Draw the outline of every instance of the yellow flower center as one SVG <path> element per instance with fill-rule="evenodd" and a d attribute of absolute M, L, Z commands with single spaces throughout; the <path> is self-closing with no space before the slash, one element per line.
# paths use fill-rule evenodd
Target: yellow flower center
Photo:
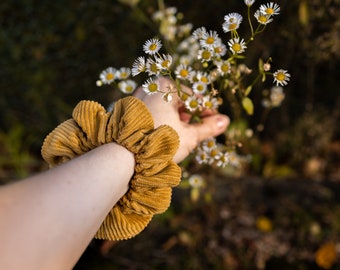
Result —
<path fill-rule="evenodd" d="M 231 23 L 229 26 L 229 30 L 235 30 L 237 26 L 237 24 L 235 23 Z"/>
<path fill-rule="evenodd" d="M 202 58 L 206 60 L 207 60 L 211 58 L 211 54 L 210 51 L 206 50 L 205 49 L 202 53 Z"/>
<path fill-rule="evenodd" d="M 208 147 L 211 148 L 216 144 L 212 141 L 209 141 L 207 144 Z"/>
<path fill-rule="evenodd" d="M 205 153 L 202 153 L 200 156 L 201 160 L 206 160 L 207 157 Z"/>
<path fill-rule="evenodd" d="M 240 44 L 238 43 L 234 43 L 232 46 L 233 51 L 235 52 L 239 52 L 241 49 L 242 48 Z"/>
<path fill-rule="evenodd" d="M 262 15 L 261 14 L 258 18 L 258 20 L 262 23 L 266 23 L 268 20 L 266 16 Z"/>
<path fill-rule="evenodd" d="M 225 156 L 223 154 L 220 158 L 220 161 L 223 163 L 225 163 L 227 160 Z"/>
<path fill-rule="evenodd" d="M 198 85 L 197 88 L 198 91 L 201 92 L 205 89 L 204 88 L 203 85 Z"/>
<path fill-rule="evenodd" d="M 192 100 L 191 102 L 190 100 L 189 106 L 192 108 L 196 108 L 198 106 L 198 102 L 196 100 Z"/>
<path fill-rule="evenodd" d="M 221 47 L 216 47 L 215 46 L 214 51 L 216 54 L 222 53 L 222 51 L 223 51 Z"/>
<path fill-rule="evenodd" d="M 182 92 L 181 99 L 182 101 L 186 101 L 187 100 L 189 96 L 187 94 L 183 93 Z"/>
<path fill-rule="evenodd" d="M 215 157 L 218 153 L 218 151 L 214 149 L 210 151 L 210 155 L 211 157 Z"/>
<path fill-rule="evenodd" d="M 150 67 L 150 70 L 155 73 L 159 72 L 158 71 L 158 69 L 156 63 L 152 63 Z"/>
<path fill-rule="evenodd" d="M 155 51 L 157 48 L 157 44 L 153 43 L 149 46 L 149 50 L 151 51 Z"/>
<path fill-rule="evenodd" d="M 125 91 L 129 93 L 133 91 L 133 87 L 131 85 L 127 85 L 125 89 Z"/>
<path fill-rule="evenodd" d="M 214 38 L 213 37 L 209 37 L 206 39 L 206 43 L 209 44 L 213 44 L 214 42 Z"/>
<path fill-rule="evenodd" d="M 126 73 L 128 72 L 121 72 L 120 76 L 122 77 L 120 78 L 126 78 L 128 74 Z"/>
<path fill-rule="evenodd" d="M 205 103 L 205 107 L 210 109 L 211 107 L 212 109 L 213 105 L 211 101 L 206 101 Z"/>
<path fill-rule="evenodd" d="M 200 81 L 201 79 L 201 82 L 205 83 L 208 83 L 209 81 L 207 77 L 201 77 Z"/>
<path fill-rule="evenodd" d="M 149 91 L 152 92 L 156 92 L 158 89 L 158 85 L 155 83 L 150 83 L 148 87 Z"/>
<path fill-rule="evenodd" d="M 276 79 L 279 81 L 284 81 L 286 77 L 284 73 L 280 72 L 277 74 L 276 75 Z"/>
<path fill-rule="evenodd" d="M 164 60 L 162 63 L 162 67 L 164 68 L 168 68 L 170 63 L 170 61 L 168 60 Z"/>
<path fill-rule="evenodd" d="M 272 15 L 274 12 L 275 11 L 271 8 L 267 8 L 266 11 L 267 14 Z"/>
<path fill-rule="evenodd" d="M 179 73 L 181 77 L 187 77 L 189 73 L 188 74 L 188 70 L 184 69 L 182 69 L 182 71 L 181 69 Z"/>
<path fill-rule="evenodd" d="M 114 74 L 112 73 L 107 73 L 105 77 L 107 78 L 105 79 L 109 81 L 114 79 Z"/>
<path fill-rule="evenodd" d="M 224 63 L 221 67 L 221 70 L 224 72 L 228 72 L 229 70 L 229 65 L 225 64 Z"/>

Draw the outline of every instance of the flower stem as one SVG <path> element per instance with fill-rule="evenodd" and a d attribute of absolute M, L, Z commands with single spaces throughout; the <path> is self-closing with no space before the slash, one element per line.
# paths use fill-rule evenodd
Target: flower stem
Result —
<path fill-rule="evenodd" d="M 248 6 L 248 14 L 247 12 L 248 16 L 248 20 L 251 31 L 251 36 L 253 39 L 254 35 L 254 32 L 250 16 L 250 6 Z"/>

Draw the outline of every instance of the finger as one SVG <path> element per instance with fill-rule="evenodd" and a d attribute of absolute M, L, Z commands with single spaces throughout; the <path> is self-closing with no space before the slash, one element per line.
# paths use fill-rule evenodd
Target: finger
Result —
<path fill-rule="evenodd" d="M 194 124 L 191 125 L 191 128 L 195 129 L 197 136 L 197 140 L 200 142 L 206 139 L 213 137 L 215 137 L 223 133 L 229 125 L 230 121 L 228 117 L 222 114 L 218 114 L 210 116 L 203 118 L 202 119 L 202 123 Z"/>

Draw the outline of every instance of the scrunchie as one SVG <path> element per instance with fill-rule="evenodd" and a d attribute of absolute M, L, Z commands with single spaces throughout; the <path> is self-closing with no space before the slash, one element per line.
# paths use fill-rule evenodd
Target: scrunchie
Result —
<path fill-rule="evenodd" d="M 155 214 L 163 213 L 170 206 L 172 187 L 179 185 L 181 174 L 180 168 L 172 159 L 178 148 L 179 140 L 177 133 L 170 126 L 162 125 L 155 129 L 152 116 L 142 101 L 134 97 L 130 96 L 116 102 L 112 112 L 107 112 L 102 105 L 93 101 L 81 101 L 75 108 L 72 115 L 72 119 L 67 120 L 58 126 L 45 138 L 41 152 L 45 161 L 52 167 L 72 159 L 106 143 L 114 142 L 124 147 L 133 153 L 135 158 L 135 172 L 129 184 L 129 190 L 113 207 L 94 237 L 100 239 L 119 240 L 128 239 L 140 233 L 147 225 Z"/>

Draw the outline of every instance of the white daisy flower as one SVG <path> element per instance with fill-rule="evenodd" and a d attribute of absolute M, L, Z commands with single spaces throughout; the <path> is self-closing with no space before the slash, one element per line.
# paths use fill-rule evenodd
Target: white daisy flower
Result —
<path fill-rule="evenodd" d="M 126 79 L 130 76 L 131 72 L 130 68 L 124 67 L 122 67 L 117 71 L 116 75 L 117 73 L 117 78 L 121 80 L 125 80 Z"/>
<path fill-rule="evenodd" d="M 269 16 L 278 15 L 280 11 L 280 8 L 278 4 L 271 2 L 270 3 L 264 4 L 260 6 L 259 10 L 260 10 L 262 14 L 269 15 Z"/>
<path fill-rule="evenodd" d="M 118 84 L 118 88 L 125 94 L 129 94 L 133 93 L 133 92 L 136 88 L 137 87 L 137 83 L 135 81 L 131 80 L 123 80 L 125 81 L 120 81 Z"/>
<path fill-rule="evenodd" d="M 108 68 L 101 72 L 99 77 L 100 77 L 101 82 L 104 84 L 109 84 L 113 82 L 113 81 L 117 79 L 117 71 L 116 69 L 112 67 L 108 67 Z"/>
<path fill-rule="evenodd" d="M 224 152 L 226 153 L 220 153 L 220 155 L 218 157 L 216 164 L 219 167 L 224 167 L 230 163 L 230 156 L 229 152 Z"/>
<path fill-rule="evenodd" d="M 168 54 L 166 55 L 163 54 L 161 57 L 156 57 L 156 64 L 159 70 L 169 70 L 170 67 L 172 63 L 172 56 Z"/>
<path fill-rule="evenodd" d="M 214 137 L 210 137 L 212 138 L 209 138 L 205 140 L 200 144 L 202 149 L 206 151 L 208 151 L 217 147 L 216 144 L 216 139 Z"/>
<path fill-rule="evenodd" d="M 205 93 L 207 90 L 207 84 L 200 82 L 195 82 L 192 86 L 192 88 L 193 92 L 197 94 L 201 94 L 201 95 Z"/>
<path fill-rule="evenodd" d="M 180 65 L 176 67 L 175 72 L 176 78 L 180 79 L 189 80 L 191 79 L 193 73 L 192 71 L 192 67 L 184 64 L 180 64 Z"/>
<path fill-rule="evenodd" d="M 243 16 L 238 13 L 232 13 L 225 15 L 224 20 L 225 20 L 223 24 L 222 25 L 223 31 L 226 32 L 233 31 L 239 28 L 241 21 L 242 23 Z"/>
<path fill-rule="evenodd" d="M 264 14 L 259 10 L 257 10 L 254 15 L 255 18 L 257 19 L 258 23 L 265 25 L 273 21 L 273 19 L 269 16 L 271 15 Z"/>
<path fill-rule="evenodd" d="M 194 188 L 199 188 L 203 186 L 204 182 L 204 180 L 202 176 L 197 174 L 194 174 L 190 176 L 188 180 L 191 187 L 192 186 Z"/>
<path fill-rule="evenodd" d="M 185 100 L 185 104 L 184 102 L 186 108 L 190 111 L 195 111 L 200 108 L 200 103 L 196 96 L 190 96 Z"/>
<path fill-rule="evenodd" d="M 195 158 L 199 165 L 200 164 L 207 164 L 208 162 L 208 155 L 204 150 L 200 149 L 199 149 L 195 156 Z"/>
<path fill-rule="evenodd" d="M 231 71 L 231 65 L 229 61 L 225 60 L 223 61 L 216 61 L 215 64 L 216 64 L 218 73 L 222 76 L 223 76 L 230 73 Z"/>
<path fill-rule="evenodd" d="M 142 86 L 143 91 L 149 95 L 156 94 L 159 90 L 160 92 L 160 85 L 157 79 L 149 78 Z"/>
<path fill-rule="evenodd" d="M 194 76 L 193 78 L 194 82 L 200 82 L 207 85 L 207 84 L 211 83 L 211 76 L 206 72 L 201 71 L 197 71 Z"/>
<path fill-rule="evenodd" d="M 132 70 L 131 71 L 133 76 L 135 76 L 142 72 L 144 72 L 146 68 L 146 64 L 145 59 L 143 56 L 141 56 L 137 58 L 134 62 L 132 66 Z"/>
<path fill-rule="evenodd" d="M 160 70 L 156 61 L 150 58 L 148 58 L 146 62 L 146 67 L 145 69 L 149 76 L 155 75 L 159 75 L 160 71 Z"/>
<path fill-rule="evenodd" d="M 208 95 L 206 96 L 204 96 L 202 100 L 202 107 L 205 109 L 217 109 L 219 105 L 218 100 L 217 98 L 212 97 Z"/>
<path fill-rule="evenodd" d="M 192 33 L 192 37 L 194 37 L 196 39 L 201 39 L 203 36 L 204 35 L 208 32 L 207 31 L 205 27 L 201 27 L 197 29 Z"/>
<path fill-rule="evenodd" d="M 143 49 L 146 54 L 153 55 L 157 53 L 162 46 L 162 44 L 160 40 L 156 38 L 154 38 L 146 41 L 143 46 Z"/>
<path fill-rule="evenodd" d="M 228 43 L 229 47 L 233 54 L 239 54 L 244 52 L 247 47 L 246 48 L 246 43 L 245 43 L 243 38 L 241 41 L 239 37 L 229 40 Z"/>
<path fill-rule="evenodd" d="M 211 60 L 213 56 L 213 51 L 212 49 L 204 48 L 206 49 L 202 49 L 198 51 L 197 59 L 202 61 L 203 62 L 207 62 Z"/>
<path fill-rule="evenodd" d="M 218 160 L 221 154 L 218 148 L 216 147 L 214 148 L 213 148 L 207 151 L 208 157 L 208 163 L 211 164 L 212 164 Z"/>
<path fill-rule="evenodd" d="M 204 48 L 213 49 L 216 45 L 220 43 L 220 39 L 216 31 L 210 31 L 208 32 L 210 33 L 206 32 L 202 34 L 202 38 L 200 40 L 200 45 Z"/>
<path fill-rule="evenodd" d="M 227 49 L 224 43 L 220 42 L 221 43 L 216 44 L 216 46 L 214 46 L 213 51 L 215 56 L 218 57 L 222 57 L 226 54 L 227 50 Z"/>
<path fill-rule="evenodd" d="M 286 70 L 280 69 L 273 74 L 274 80 L 274 84 L 275 82 L 277 86 L 281 85 L 282 86 L 287 85 L 289 80 L 290 80 L 290 75 Z"/>

